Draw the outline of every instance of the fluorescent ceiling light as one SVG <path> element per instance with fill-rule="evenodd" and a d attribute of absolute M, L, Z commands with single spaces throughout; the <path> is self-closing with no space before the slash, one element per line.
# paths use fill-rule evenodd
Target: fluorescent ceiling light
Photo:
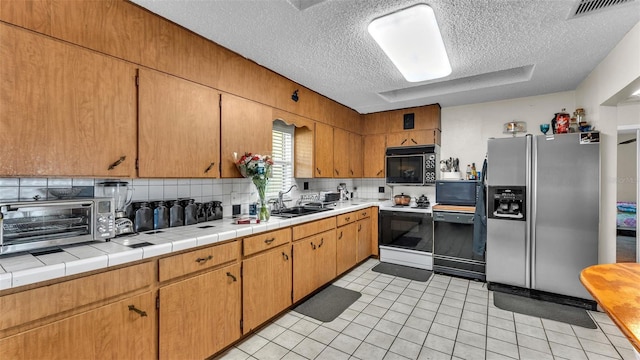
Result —
<path fill-rule="evenodd" d="M 633 92 L 631 96 L 640 96 L 640 89 L 636 90 L 634 93 Z"/>
<path fill-rule="evenodd" d="M 368 25 L 368 31 L 405 78 L 408 82 L 419 82 L 448 76 L 452 70 L 436 20 L 433 9 L 425 4 L 419 4 L 374 20 Z"/>

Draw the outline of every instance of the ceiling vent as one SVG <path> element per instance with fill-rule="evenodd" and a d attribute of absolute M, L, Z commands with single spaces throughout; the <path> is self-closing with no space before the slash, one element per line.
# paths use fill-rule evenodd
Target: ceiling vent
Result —
<path fill-rule="evenodd" d="M 577 0 L 575 5 L 570 13 L 569 18 L 574 18 L 583 16 L 609 9 L 613 7 L 617 7 L 620 5 L 636 2 L 638 0 Z"/>

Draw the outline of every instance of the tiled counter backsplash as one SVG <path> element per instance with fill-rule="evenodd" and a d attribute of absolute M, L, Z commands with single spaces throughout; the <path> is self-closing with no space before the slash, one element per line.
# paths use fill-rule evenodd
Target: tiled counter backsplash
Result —
<path fill-rule="evenodd" d="M 247 213 L 249 204 L 255 202 L 258 198 L 255 185 L 248 179 L 120 179 L 130 182 L 134 188 L 133 201 L 160 200 L 170 200 L 178 198 L 193 198 L 197 202 L 222 201 L 224 215 L 228 216 L 232 213 L 231 204 L 241 204 L 242 213 Z M 94 196 L 101 196 L 101 187 L 97 184 L 106 180 L 100 179 L 72 178 L 0 178 L 0 200 L 14 200 L 18 198 L 29 199 L 37 195 L 44 199 L 47 198 L 47 188 L 78 187 L 94 187 Z M 384 185 L 384 179 L 375 179 L 295 179 L 298 189 L 294 189 L 288 194 L 290 198 L 296 199 L 303 193 L 325 191 L 336 191 L 338 183 L 346 183 L 348 191 L 354 191 L 355 186 L 354 198 L 372 199 L 383 198 L 390 198 L 392 189 Z M 304 182 L 309 182 L 309 190 L 302 190 Z M 379 187 L 384 187 L 385 193 L 379 193 Z M 86 190 L 83 194 L 90 193 L 91 188 Z M 293 202 L 286 205 L 293 206 Z"/>

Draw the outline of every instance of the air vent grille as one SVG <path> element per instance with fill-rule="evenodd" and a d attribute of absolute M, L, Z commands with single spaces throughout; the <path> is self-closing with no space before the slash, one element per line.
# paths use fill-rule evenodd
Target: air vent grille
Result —
<path fill-rule="evenodd" d="M 578 0 L 573 10 L 570 15 L 570 18 L 584 16 L 592 13 L 601 11 L 616 6 L 624 4 L 629 3 L 635 2 L 637 0 Z"/>

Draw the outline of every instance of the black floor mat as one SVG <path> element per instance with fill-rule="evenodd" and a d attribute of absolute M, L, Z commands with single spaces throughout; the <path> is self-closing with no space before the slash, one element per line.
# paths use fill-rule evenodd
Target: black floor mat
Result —
<path fill-rule="evenodd" d="M 360 297 L 361 293 L 351 290 L 332 285 L 330 285 L 293 309 L 297 312 L 323 322 L 331 322 L 337 317 Z"/>
<path fill-rule="evenodd" d="M 422 282 L 426 282 L 430 277 L 432 275 L 432 271 L 399 265 L 387 263 L 381 263 L 372 268 L 372 271 L 394 276 Z"/>
<path fill-rule="evenodd" d="M 597 327 L 585 309 L 580 308 L 567 305 L 559 304 L 501 292 L 494 292 L 494 305 L 501 309 L 532 316 L 547 319 L 579 326 L 591 329 L 596 329 Z"/>

